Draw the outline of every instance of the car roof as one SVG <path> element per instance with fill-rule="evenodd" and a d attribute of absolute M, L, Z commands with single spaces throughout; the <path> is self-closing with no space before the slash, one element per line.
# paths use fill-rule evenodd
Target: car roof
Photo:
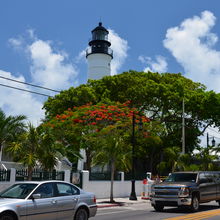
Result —
<path fill-rule="evenodd" d="M 198 173 L 203 171 L 178 171 L 176 172 L 172 172 L 175 173 Z"/>
<path fill-rule="evenodd" d="M 220 173 L 220 171 L 179 171 L 175 172 L 172 173 L 194 173 L 196 174 L 201 173 Z"/>
<path fill-rule="evenodd" d="M 16 183 L 17 184 L 35 184 L 50 183 L 63 183 L 72 184 L 70 183 L 65 181 L 57 180 L 48 180 L 46 181 L 27 181 Z"/>

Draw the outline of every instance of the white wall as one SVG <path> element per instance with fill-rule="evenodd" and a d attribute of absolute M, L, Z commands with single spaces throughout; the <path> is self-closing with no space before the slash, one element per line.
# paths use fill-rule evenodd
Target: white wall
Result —
<path fill-rule="evenodd" d="M 83 187 L 82 185 L 83 190 L 94 193 L 98 199 L 103 198 L 109 198 L 110 196 L 110 186 L 111 182 L 109 181 L 93 181 L 95 180 L 89 181 L 89 171 L 82 171 L 82 177 Z M 113 195 L 115 198 L 118 197 L 129 197 L 131 192 L 131 181 L 125 181 L 124 178 L 124 174 L 122 171 L 122 180 L 120 181 L 114 181 L 113 190 Z M 142 196 L 144 189 L 143 181 L 135 181 L 135 186 L 136 196 Z M 145 191 L 147 190 L 146 188 Z"/>

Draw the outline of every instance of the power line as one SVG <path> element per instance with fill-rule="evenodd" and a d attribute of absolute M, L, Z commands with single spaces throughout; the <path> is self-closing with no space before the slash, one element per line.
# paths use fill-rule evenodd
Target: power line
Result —
<path fill-rule="evenodd" d="M 1 86 L 14 89 L 27 92 L 35 94 L 44 96 L 48 97 L 52 97 L 52 96 L 45 94 L 36 92 L 29 90 L 23 89 L 16 87 L 11 86 L 2 84 L 0 84 L 0 86 Z"/>
<path fill-rule="evenodd" d="M 19 83 L 31 86 L 43 89 L 55 92 L 59 92 L 58 93 L 62 91 L 52 89 L 45 87 L 32 84 L 20 81 L 5 77 L 1 76 L 0 77 L 0 78 L 11 81 L 18 83 Z"/>

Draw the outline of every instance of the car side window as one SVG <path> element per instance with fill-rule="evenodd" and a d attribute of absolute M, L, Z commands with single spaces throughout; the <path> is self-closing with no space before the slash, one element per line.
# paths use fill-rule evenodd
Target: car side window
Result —
<path fill-rule="evenodd" d="M 75 195 L 79 194 L 79 190 L 75 187 L 72 186 L 72 185 L 61 183 L 57 183 L 58 196 L 64 196 Z"/>
<path fill-rule="evenodd" d="M 34 192 L 33 194 L 40 194 L 41 196 L 41 198 L 49 198 L 54 196 L 53 190 L 53 186 L 52 183 L 47 183 L 40 185 Z"/>
<path fill-rule="evenodd" d="M 212 173 L 207 172 L 205 175 L 205 176 L 207 180 L 207 182 L 211 183 L 214 182 L 214 174 Z"/>
<path fill-rule="evenodd" d="M 207 183 L 208 181 L 205 175 L 205 173 L 200 173 L 199 178 L 199 182 L 202 183 Z"/>

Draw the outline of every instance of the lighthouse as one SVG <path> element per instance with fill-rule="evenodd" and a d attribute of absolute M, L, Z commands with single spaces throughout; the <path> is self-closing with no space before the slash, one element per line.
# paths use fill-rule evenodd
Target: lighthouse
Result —
<path fill-rule="evenodd" d="M 110 76 L 111 70 L 111 61 L 113 58 L 113 52 L 110 48 L 111 44 L 108 39 L 108 34 L 109 34 L 108 30 L 104 27 L 103 27 L 101 21 L 98 26 L 90 32 L 92 32 L 92 38 L 90 42 L 89 40 L 89 47 L 86 52 L 86 56 L 88 64 L 88 79 L 92 79 L 95 80 L 100 79 L 105 76 Z"/>

